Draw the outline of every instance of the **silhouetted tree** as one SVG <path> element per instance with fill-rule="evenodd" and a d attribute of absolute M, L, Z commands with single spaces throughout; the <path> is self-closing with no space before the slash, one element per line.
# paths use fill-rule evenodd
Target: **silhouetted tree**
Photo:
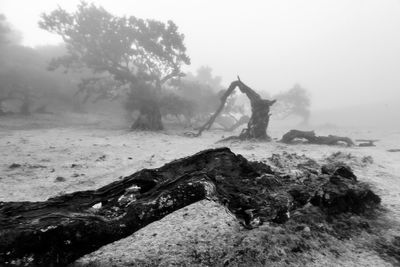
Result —
<path fill-rule="evenodd" d="M 192 122 L 192 118 L 194 117 L 195 113 L 195 103 L 192 101 L 184 98 L 180 96 L 173 92 L 166 91 L 163 95 L 160 101 L 161 103 L 161 111 L 163 116 L 167 116 L 169 115 L 174 117 L 178 119 L 178 120 L 182 125 L 182 121 L 185 126 L 190 126 Z M 184 121 L 181 120 L 181 117 L 183 117 Z"/>
<path fill-rule="evenodd" d="M 196 80 L 190 80 L 185 77 L 173 83 L 174 93 L 189 101 L 193 103 L 194 114 L 199 118 L 203 117 L 207 117 L 209 113 L 213 111 L 218 106 L 218 102 L 217 93 L 213 88 L 207 85 Z"/>
<path fill-rule="evenodd" d="M 59 8 L 48 14 L 43 14 L 40 23 L 40 27 L 61 36 L 66 44 L 67 52 L 66 56 L 54 59 L 51 64 L 51 68 L 55 69 L 61 66 L 68 68 L 79 68 L 86 67 L 97 73 L 109 73 L 117 81 L 129 86 L 131 95 L 141 99 L 139 107 L 140 115 L 131 128 L 137 129 L 158 130 L 163 128 L 160 115 L 158 98 L 163 84 L 171 78 L 182 75 L 181 68 L 182 64 L 190 64 L 190 60 L 186 53 L 186 48 L 183 42 L 184 36 L 178 32 L 177 26 L 170 20 L 166 24 L 153 20 L 145 20 L 134 17 L 119 17 L 111 14 L 101 7 L 81 2 L 76 12 L 71 13 Z"/>
<path fill-rule="evenodd" d="M 83 98 L 81 103 L 85 103 L 91 98 L 92 103 L 95 103 L 101 100 L 115 100 L 124 95 L 125 91 L 127 91 L 122 89 L 129 89 L 125 86 L 124 88 L 124 83 L 115 80 L 109 75 L 99 77 L 95 76 L 88 78 L 82 78 L 80 83 L 78 85 L 79 90 L 75 94 L 76 96 L 81 95 Z"/>
<path fill-rule="evenodd" d="M 9 31 L 9 29 L 6 23 L 5 19 L 6 19 L 4 15 L 2 14 L 0 14 L 0 45 L 6 43 L 7 41 L 7 35 Z"/>
<path fill-rule="evenodd" d="M 309 120 L 310 114 L 310 109 L 311 101 L 308 93 L 306 89 L 302 88 L 299 84 L 295 84 L 292 88 L 285 92 L 280 93 L 274 96 L 273 98 L 278 100 L 276 105 L 273 109 L 273 115 L 281 119 L 284 119 L 292 115 L 300 116 L 303 120 L 300 124 L 307 125 Z"/>
<path fill-rule="evenodd" d="M 7 20 L 5 15 L 0 13 L 0 46 L 6 44 L 16 44 L 20 43 L 21 39 L 21 35 L 14 29 L 12 28 L 10 24 Z"/>
<path fill-rule="evenodd" d="M 223 79 L 219 76 L 214 76 L 212 72 L 213 71 L 211 67 L 207 66 L 202 66 L 196 70 L 196 75 L 191 78 L 187 78 L 195 80 L 210 87 L 216 91 L 219 91 L 224 89 L 224 88 L 221 83 Z"/>
<path fill-rule="evenodd" d="M 33 48 L 27 47 L 20 44 L 20 35 L 5 18 L 5 16 L 0 14 L 0 114 L 11 113 L 17 113 L 28 114 L 33 111 L 46 112 L 46 106 L 56 103 L 55 107 L 59 108 L 62 102 L 66 107 L 71 104 L 70 101 L 74 91 L 76 91 L 76 84 L 73 79 L 78 81 L 83 76 L 79 73 L 65 75 L 60 72 L 50 72 L 46 69 L 51 58 L 56 56 L 60 56 L 66 53 L 65 47 L 59 45 L 55 46 L 45 46 Z"/>
<path fill-rule="evenodd" d="M 181 97 L 183 101 L 189 102 L 193 110 L 190 114 L 194 116 L 190 119 L 194 119 L 198 123 L 202 123 L 209 118 L 209 117 L 218 107 L 220 103 L 219 99 L 221 98 L 225 91 L 225 88 L 221 85 L 222 80 L 220 76 L 215 76 L 212 72 L 212 68 L 207 66 L 203 66 L 198 68 L 195 74 L 187 73 L 185 77 L 180 77 L 179 79 L 175 79 L 170 82 L 170 87 L 174 89 L 174 93 Z M 220 115 L 216 118 L 216 122 L 221 125 L 225 129 L 229 129 L 239 121 L 232 113 L 243 113 L 242 107 L 236 103 L 236 96 L 233 92 L 226 101 L 225 106 Z M 186 103 L 186 105 L 179 105 L 185 108 L 189 107 Z M 186 114 L 188 113 L 186 109 Z"/>
<path fill-rule="evenodd" d="M 9 70 L 5 72 L 0 72 L 0 115 L 3 115 L 7 113 L 4 109 L 3 104 L 8 101 L 15 101 L 20 102 L 19 113 L 26 115 L 30 114 L 30 109 L 32 104 L 33 96 L 32 89 L 27 83 L 24 79 L 23 74 L 14 70 Z"/>
<path fill-rule="evenodd" d="M 59 103 L 61 102 L 67 105 L 75 90 L 76 84 L 70 80 L 70 75 L 67 76 L 61 73 L 52 73 L 46 70 L 49 58 L 36 49 L 25 47 L 10 43 L 2 45 L 0 52 L 0 109 L 27 114 L 36 109 L 39 104 L 41 106 L 51 104 L 55 101 Z"/>

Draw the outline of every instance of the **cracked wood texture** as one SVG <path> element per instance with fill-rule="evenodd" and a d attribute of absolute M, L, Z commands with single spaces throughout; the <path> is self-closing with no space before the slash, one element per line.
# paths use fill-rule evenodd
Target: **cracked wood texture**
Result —
<path fill-rule="evenodd" d="M 240 155 L 236 155 L 227 148 L 219 148 L 200 152 L 192 156 L 177 160 L 156 169 L 145 169 L 96 190 L 82 191 L 51 198 L 42 202 L 0 202 L 0 262 L 10 266 L 65 266 L 86 254 L 96 250 L 102 246 L 125 237 L 172 212 L 203 199 L 211 199 L 225 205 L 245 226 L 250 227 L 267 221 L 284 224 L 290 217 L 290 212 L 309 203 L 321 207 L 321 212 L 361 212 L 368 207 L 379 203 L 379 198 L 366 186 L 358 183 L 351 171 L 342 167 L 325 168 L 324 171 L 304 169 L 302 179 L 279 173 L 274 173 L 269 166 L 259 162 L 250 162 Z"/>

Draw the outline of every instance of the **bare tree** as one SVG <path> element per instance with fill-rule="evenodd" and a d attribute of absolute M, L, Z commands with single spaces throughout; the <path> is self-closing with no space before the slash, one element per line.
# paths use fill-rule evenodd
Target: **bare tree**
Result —
<path fill-rule="evenodd" d="M 285 119 L 292 115 L 298 116 L 302 118 L 301 125 L 307 125 L 309 120 L 310 114 L 310 109 L 311 101 L 308 93 L 306 89 L 302 88 L 299 84 L 295 84 L 292 88 L 285 92 L 279 93 L 273 97 L 278 100 L 278 102 L 273 111 L 275 116 L 280 119 Z"/>
<path fill-rule="evenodd" d="M 247 128 L 243 129 L 241 133 L 237 138 L 242 139 L 249 139 L 270 140 L 270 138 L 267 134 L 267 130 L 269 123 L 270 115 L 269 111 L 271 106 L 277 101 L 273 100 L 262 99 L 260 95 L 253 90 L 242 82 L 238 76 L 238 80 L 231 83 L 229 87 L 222 96 L 220 105 L 217 110 L 205 124 L 200 128 L 198 132 L 195 136 L 199 136 L 205 130 L 209 130 L 215 120 L 224 108 L 225 105 L 228 98 L 238 86 L 240 91 L 246 95 L 250 101 L 252 112 L 250 119 L 248 123 Z"/>

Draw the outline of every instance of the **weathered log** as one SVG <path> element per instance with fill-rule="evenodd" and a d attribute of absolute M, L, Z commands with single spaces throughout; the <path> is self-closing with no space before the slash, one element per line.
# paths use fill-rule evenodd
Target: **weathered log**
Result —
<path fill-rule="evenodd" d="M 279 141 L 287 144 L 291 144 L 296 140 L 306 139 L 309 144 L 330 145 L 337 145 L 341 143 L 343 143 L 347 145 L 348 146 L 353 146 L 354 142 L 348 137 L 342 137 L 333 135 L 323 136 L 316 136 L 315 132 L 313 131 L 290 130 L 289 132 L 283 135 L 281 140 Z"/>
<path fill-rule="evenodd" d="M 346 210 L 335 208 L 333 212 L 362 212 L 364 209 L 379 203 L 379 198 L 366 185 L 361 185 L 354 179 L 348 179 L 349 171 L 335 171 L 331 174 L 323 174 L 318 170 L 313 170 L 313 174 L 301 179 L 278 173 L 274 173 L 269 166 L 258 162 L 250 162 L 241 156 L 233 154 L 227 147 L 200 152 L 192 156 L 171 162 L 158 169 L 143 170 L 96 190 L 82 191 L 55 197 L 43 202 L 0 202 L 0 261 L 6 265 L 23 266 L 63 266 L 86 254 L 95 250 L 104 245 L 127 236 L 150 223 L 178 209 L 203 199 L 212 199 L 223 204 L 247 227 L 267 221 L 282 223 L 289 219 L 290 212 L 309 203 L 320 206 L 322 210 L 337 206 L 336 199 L 340 208 L 344 200 L 349 200 Z M 330 192 L 335 192 L 335 200 L 329 200 Z M 315 179 L 315 173 L 319 173 L 319 177 Z M 339 184 L 335 176 L 342 180 Z"/>
<path fill-rule="evenodd" d="M 369 147 L 376 146 L 375 143 L 376 142 L 380 140 L 374 139 L 357 139 L 354 141 L 358 142 L 362 142 L 357 146 L 364 147 Z"/>

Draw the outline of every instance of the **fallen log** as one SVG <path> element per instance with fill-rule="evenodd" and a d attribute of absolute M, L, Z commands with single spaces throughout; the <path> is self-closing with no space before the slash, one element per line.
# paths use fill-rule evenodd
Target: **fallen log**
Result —
<path fill-rule="evenodd" d="M 323 136 L 316 136 L 315 132 L 313 131 L 290 130 L 289 132 L 283 135 L 281 140 L 279 141 L 288 144 L 294 143 L 297 140 L 305 139 L 309 144 L 328 145 L 337 145 L 341 143 L 343 143 L 347 145 L 348 146 L 353 146 L 354 142 L 348 137 L 342 137 L 333 135 Z"/>
<path fill-rule="evenodd" d="M 304 179 L 273 172 L 269 166 L 262 163 L 247 161 L 243 156 L 233 154 L 228 148 L 201 151 L 192 156 L 171 162 L 158 169 L 145 169 L 96 190 L 82 191 L 51 198 L 42 202 L 0 202 L 0 262 L 12 266 L 64 266 L 104 245 L 120 239 L 176 210 L 203 199 L 212 199 L 225 205 L 245 226 L 249 227 L 266 222 L 284 223 L 288 220 L 292 211 L 309 203 L 320 207 L 322 212 L 329 213 L 352 212 L 360 213 L 369 208 L 378 204 L 381 200 L 366 185 L 358 182 L 351 170 L 324 171 L 314 170 L 304 174 Z"/>
<path fill-rule="evenodd" d="M 376 146 L 375 143 L 376 142 L 380 140 L 374 139 L 356 139 L 355 141 L 357 142 L 361 142 L 357 145 L 360 147 L 369 147 Z"/>

